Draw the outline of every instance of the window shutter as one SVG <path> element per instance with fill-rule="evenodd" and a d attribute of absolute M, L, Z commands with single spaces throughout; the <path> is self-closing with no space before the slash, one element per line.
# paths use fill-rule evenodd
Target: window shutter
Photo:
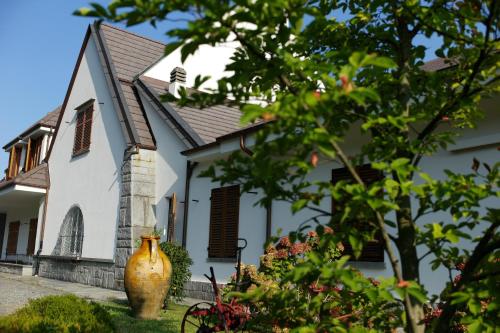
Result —
<path fill-rule="evenodd" d="M 31 219 L 30 222 L 29 233 L 27 249 L 27 255 L 33 255 L 34 253 L 35 248 L 36 236 L 38 220 L 36 219 Z"/>
<path fill-rule="evenodd" d="M 84 120 L 85 116 L 84 112 L 79 112 L 77 115 L 77 122 L 75 132 L 74 146 L 73 150 L 73 154 L 75 154 L 79 153 L 82 149 L 83 136 L 84 124 Z"/>
<path fill-rule="evenodd" d="M 19 231 L 20 223 L 19 221 L 15 222 L 11 222 L 9 225 L 8 237 L 7 246 L 7 255 L 12 255 L 17 253 L 17 247 Z"/>
<path fill-rule="evenodd" d="M 236 256 L 238 233 L 239 215 L 240 190 L 239 185 L 231 186 L 213 189 L 211 193 L 210 229 L 209 232 L 209 245 L 208 254 L 210 258 L 235 258 Z"/>
<path fill-rule="evenodd" d="M 384 262 L 384 249 L 381 235 L 380 233 L 376 233 L 373 241 L 366 243 L 359 258 L 352 260 L 375 262 Z M 357 168 L 357 171 L 363 181 L 368 185 L 383 178 L 383 174 L 379 171 L 374 169 L 369 165 L 364 165 Z M 354 181 L 350 173 L 347 168 L 341 168 L 332 170 L 332 183 L 334 184 L 340 181 Z M 368 230 L 372 227 L 367 222 L 359 221 L 353 221 L 353 225 L 364 230 Z M 352 248 L 348 242 L 343 243 L 345 249 L 344 254 L 353 254 Z M 337 203 L 332 199 L 332 211 L 335 211 L 339 203 Z"/>
<path fill-rule="evenodd" d="M 91 138 L 92 123 L 93 111 L 93 107 L 91 106 L 86 110 L 84 111 L 85 117 L 84 128 L 83 137 L 82 150 L 87 150 L 90 148 Z"/>

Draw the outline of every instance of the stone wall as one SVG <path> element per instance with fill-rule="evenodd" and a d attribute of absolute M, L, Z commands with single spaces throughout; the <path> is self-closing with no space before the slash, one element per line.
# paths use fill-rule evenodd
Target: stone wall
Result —
<path fill-rule="evenodd" d="M 24 276 L 31 276 L 32 274 L 32 266 L 30 265 L 25 265 L 12 263 L 0 262 L 0 272 L 5 273 Z"/>
<path fill-rule="evenodd" d="M 199 299 L 209 301 L 215 301 L 213 289 L 211 283 L 207 282 L 193 281 L 188 281 L 184 287 L 186 297 Z M 218 284 L 220 290 L 225 286 L 222 284 Z"/>
<path fill-rule="evenodd" d="M 116 240 L 114 262 L 108 262 L 85 258 L 75 260 L 51 257 L 41 257 L 39 275 L 45 277 L 67 281 L 76 282 L 106 288 L 124 290 L 124 272 L 126 263 L 129 257 L 133 252 L 136 242 L 142 234 L 151 234 L 156 223 L 155 216 L 155 151 L 139 149 L 136 153 L 126 153 L 122 167 L 121 174 L 120 205 L 116 235 Z"/>
<path fill-rule="evenodd" d="M 73 260 L 64 258 L 54 258 L 42 257 L 40 261 L 39 275 L 43 277 L 66 281 L 80 283 L 110 289 L 115 289 L 115 279 L 114 264 L 111 262 L 102 262 L 86 260 Z"/>

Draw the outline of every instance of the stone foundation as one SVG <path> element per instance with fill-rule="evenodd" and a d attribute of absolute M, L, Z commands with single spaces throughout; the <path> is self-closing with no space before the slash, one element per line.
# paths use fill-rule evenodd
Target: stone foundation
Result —
<path fill-rule="evenodd" d="M 215 301 L 213 289 L 211 283 L 207 282 L 193 281 L 188 281 L 184 287 L 185 295 L 186 297 L 191 298 L 199 299 L 209 301 Z M 218 284 L 220 290 L 225 286 L 222 284 Z"/>
<path fill-rule="evenodd" d="M 24 276 L 31 276 L 32 274 L 33 268 L 31 265 L 27 265 L 12 263 L 4 262 L 0 262 L 0 272 L 5 273 Z"/>
<path fill-rule="evenodd" d="M 69 258 L 60 258 L 40 257 L 39 276 L 54 279 L 85 284 L 93 286 L 111 289 L 123 289 L 123 285 L 119 285 L 116 283 L 115 268 L 112 262 L 97 261 L 81 259 L 83 260 L 73 260 Z"/>

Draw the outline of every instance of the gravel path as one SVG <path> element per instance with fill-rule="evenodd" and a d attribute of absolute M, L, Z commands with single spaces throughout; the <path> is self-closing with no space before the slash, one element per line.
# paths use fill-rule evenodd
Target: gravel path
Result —
<path fill-rule="evenodd" d="M 31 299 L 37 298 L 45 296 L 71 293 L 83 298 L 99 301 L 117 301 L 126 302 L 127 298 L 125 292 L 101 288 L 75 283 L 31 276 L 20 276 L 0 272 L 0 316 L 13 312 L 27 303 Z M 187 298 L 180 304 L 187 305 L 191 305 L 201 300 Z"/>

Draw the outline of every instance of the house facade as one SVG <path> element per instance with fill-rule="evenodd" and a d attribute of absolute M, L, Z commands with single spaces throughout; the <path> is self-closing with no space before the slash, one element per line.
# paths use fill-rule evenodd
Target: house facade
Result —
<path fill-rule="evenodd" d="M 4 151 L 9 154 L 8 164 L 5 170 L 5 176 L 0 182 L 0 261 L 20 264 L 29 266 L 33 261 L 33 256 L 38 243 L 41 239 L 41 231 L 39 227 L 39 217 L 43 214 L 45 207 L 45 198 L 49 184 L 47 164 L 43 162 L 47 154 L 55 128 L 60 109 L 58 107 L 30 127 L 3 147 Z M 22 273 L 24 267 L 12 265 L 0 265 L 0 271 L 14 271 Z"/>
<path fill-rule="evenodd" d="M 92 24 L 88 27 L 62 106 L 4 147 L 11 157 L 4 181 L 0 182 L 0 239 L 1 259 L 5 262 L 31 264 L 36 253 L 34 272 L 41 276 L 114 289 L 123 289 L 124 267 L 140 236 L 154 231 L 159 232 L 163 240 L 175 241 L 186 247 L 193 259 L 192 280 L 187 287 L 189 297 L 211 299 L 204 275 L 213 265 L 219 282 L 223 282 L 234 272 L 236 239 L 245 238 L 249 243 L 242 256 L 245 263 L 258 264 L 266 240 L 280 229 L 283 235 L 293 230 L 307 218 L 307 211 L 292 216 L 289 205 L 275 201 L 269 209 L 253 206 L 261 194 L 257 191 L 240 195 L 238 184 L 222 187 L 198 175 L 216 160 L 236 151 L 253 148 L 255 132 L 265 123 L 241 129 L 239 110 L 223 105 L 199 109 L 162 101 L 161 94 L 176 94 L 179 86 L 192 87 L 196 75 L 212 75 L 203 88 L 214 88 L 236 46 L 204 47 L 181 64 L 179 51 L 164 57 L 164 44 L 149 39 L 112 26 Z M 500 141 L 498 126 L 500 119 L 497 110 L 498 98 L 483 102 L 488 117 L 475 129 L 463 131 L 457 144 L 423 161 L 423 170 L 436 177 L 442 177 L 444 168 L 468 173 L 473 156 L 491 164 L 498 160 L 496 146 Z M 360 261 L 352 263 L 366 273 L 375 276 L 392 274 L 381 249 L 375 243 Z M 340 164 L 321 160 L 310 179 L 334 180 L 344 175 Z M 347 139 L 346 150 L 355 153 L 367 139 L 354 129 Z M 432 291 L 439 289 L 444 279 L 437 279 L 424 262 L 424 276 Z M 330 201 L 325 199 L 320 208 L 331 209 Z M 366 177 L 374 177 L 367 165 Z"/>

